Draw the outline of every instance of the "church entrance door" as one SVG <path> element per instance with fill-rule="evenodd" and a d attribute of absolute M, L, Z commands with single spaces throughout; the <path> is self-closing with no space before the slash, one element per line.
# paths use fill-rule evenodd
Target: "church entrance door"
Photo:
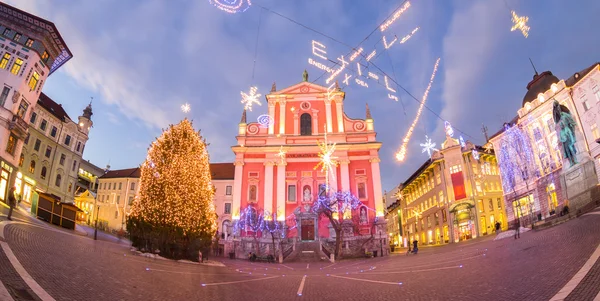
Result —
<path fill-rule="evenodd" d="M 301 229 L 301 238 L 303 241 L 310 240 L 314 240 L 315 238 L 314 228 L 315 229 L 314 219 L 304 219 L 302 220 Z"/>

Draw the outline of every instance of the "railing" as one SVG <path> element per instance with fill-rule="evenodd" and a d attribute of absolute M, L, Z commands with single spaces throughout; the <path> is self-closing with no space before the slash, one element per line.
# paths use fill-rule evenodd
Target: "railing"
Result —
<path fill-rule="evenodd" d="M 326 258 L 331 258 L 331 253 L 325 246 L 321 244 L 321 251 L 328 257 Z"/>
<path fill-rule="evenodd" d="M 291 254 L 293 251 L 293 246 L 290 242 L 289 244 L 284 245 L 283 258 L 284 259 L 291 255 Z"/>

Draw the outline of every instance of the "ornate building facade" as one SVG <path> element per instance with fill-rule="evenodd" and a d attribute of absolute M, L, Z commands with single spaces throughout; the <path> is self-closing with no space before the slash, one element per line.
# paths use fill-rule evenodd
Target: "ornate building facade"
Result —
<path fill-rule="evenodd" d="M 264 213 L 267 219 L 272 215 L 279 222 L 286 224 L 285 236 L 300 241 L 313 241 L 334 236 L 328 219 L 317 216 L 311 209 L 316 200 L 327 190 L 326 182 L 330 191 L 350 192 L 360 200 L 361 205 L 354 213 L 361 225 L 354 235 L 369 235 L 376 231 L 387 237 L 386 229 L 376 230 L 367 223 L 378 219 L 383 224 L 384 209 L 380 176 L 379 151 L 381 143 L 377 141 L 372 118 L 367 106 L 366 119 L 350 119 L 344 112 L 345 93 L 333 85 L 329 88 L 308 82 L 306 72 L 304 81 L 278 91 L 274 84 L 271 91 L 266 97 L 271 123 L 247 122 L 245 111 L 240 123 L 236 146 L 232 147 L 235 157 L 235 177 L 233 189 L 233 221 L 237 222 L 247 208 L 253 208 Z M 314 168 L 320 162 L 318 142 L 325 142 L 325 134 L 329 143 L 337 143 L 333 155 L 340 164 L 330 171 L 330 181 L 326 181 L 326 173 Z"/>
<path fill-rule="evenodd" d="M 22 180 L 23 176 L 18 167 L 24 142 L 27 136 L 29 119 L 36 105 L 46 78 L 72 57 L 71 53 L 56 27 L 53 23 L 8 5 L 0 2 L 0 84 L 0 145 L 0 201 L 6 201 L 8 189 L 15 184 L 16 179 Z"/>
<path fill-rule="evenodd" d="M 420 245 L 435 245 L 458 242 L 494 233 L 496 221 L 501 224 L 502 229 L 507 229 L 506 215 L 497 163 L 495 155 L 468 141 L 464 143 L 447 135 L 446 139 L 439 151 L 435 151 L 429 159 L 399 187 L 398 201 L 388 207 L 388 212 L 397 212 L 398 215 L 391 214 L 401 221 L 402 227 L 399 239 L 404 246 L 417 239 Z"/>
<path fill-rule="evenodd" d="M 491 137 L 490 141 L 499 157 L 503 181 L 504 194 L 507 201 L 508 221 L 519 219 L 524 226 L 547 219 L 558 217 L 566 206 L 572 211 L 585 206 L 592 200 L 592 191 L 598 182 L 597 167 L 599 163 L 592 159 L 600 155 L 600 150 L 596 141 L 600 136 L 597 126 L 600 122 L 596 113 L 600 99 L 600 88 L 598 84 L 598 62 L 565 80 L 560 80 L 549 71 L 535 74 L 527 89 L 517 116 L 505 125 L 503 129 Z M 569 137 L 560 135 L 563 126 L 556 123 L 555 106 L 564 114 L 570 115 L 574 123 Z M 519 164 L 507 164 L 516 156 L 500 155 L 507 154 L 514 146 L 509 136 L 523 136 L 523 143 L 529 151 L 517 150 Z M 565 158 L 565 149 L 570 146 L 577 153 L 569 159 Z"/>
<path fill-rule="evenodd" d="M 24 146 L 18 164 L 18 173 L 15 183 L 17 190 L 25 204 L 29 204 L 35 196 L 36 190 L 57 196 L 62 202 L 73 203 L 79 179 L 79 167 L 88 138 L 89 132 L 93 123 L 91 119 L 92 113 L 91 105 L 87 106 L 76 122 L 71 119 L 62 106 L 41 92 L 37 105 L 28 119 L 29 129 L 24 141 Z"/>

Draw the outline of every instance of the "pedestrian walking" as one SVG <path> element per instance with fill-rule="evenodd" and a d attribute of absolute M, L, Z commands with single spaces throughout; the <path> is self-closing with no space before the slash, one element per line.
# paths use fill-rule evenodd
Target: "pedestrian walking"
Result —
<path fill-rule="evenodd" d="M 10 188 L 8 198 L 9 212 L 7 218 L 8 220 L 12 220 L 12 218 L 11 218 L 14 208 L 15 207 L 17 203 L 15 195 L 16 187 L 11 187 L 11 190 Z"/>
<path fill-rule="evenodd" d="M 515 232 L 514 237 L 515 239 L 520 238 L 520 221 L 519 219 L 515 219 Z"/>
<path fill-rule="evenodd" d="M 498 235 L 500 231 L 501 225 L 498 221 L 495 223 L 495 228 L 497 236 Z"/>

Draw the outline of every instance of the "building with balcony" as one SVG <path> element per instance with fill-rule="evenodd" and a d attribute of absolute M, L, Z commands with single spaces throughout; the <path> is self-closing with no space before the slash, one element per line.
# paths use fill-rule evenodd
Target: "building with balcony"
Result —
<path fill-rule="evenodd" d="M 23 181 L 23 174 L 19 172 L 19 164 L 23 147 L 28 131 L 28 122 L 36 106 L 43 86 L 48 76 L 73 57 L 55 25 L 51 22 L 6 4 L 0 2 L 0 167 L 0 201 L 6 201 L 9 187 L 15 185 L 17 180 Z"/>
<path fill-rule="evenodd" d="M 80 165 L 90 129 L 93 123 L 91 119 L 92 113 L 91 103 L 84 109 L 82 115 L 78 117 L 78 121 L 73 121 L 66 112 L 62 106 L 43 93 L 41 93 L 36 105 L 28 120 L 29 128 L 24 141 L 24 146 L 19 158 L 17 165 L 18 174 L 15 183 L 17 190 L 25 204 L 31 203 L 35 190 L 57 196 L 62 202 L 73 203 L 78 186 Z"/>
<path fill-rule="evenodd" d="M 458 242 L 495 233 L 495 225 L 498 221 L 504 230 L 508 227 L 500 179 L 495 154 L 469 142 L 461 142 L 462 138 L 456 139 L 447 134 L 440 150 L 434 151 L 430 158 L 404 182 L 399 185 L 398 201 L 389 207 L 387 211 L 397 213 L 398 221 L 402 223 L 401 239 L 404 246 L 411 241 L 418 240 L 420 245 L 434 245 Z"/>
<path fill-rule="evenodd" d="M 569 211 L 575 211 L 591 204 L 594 197 L 593 192 L 598 183 L 598 168 L 600 164 L 600 131 L 598 130 L 600 109 L 599 62 L 594 64 L 574 74 L 566 80 L 561 80 L 549 71 L 534 74 L 533 78 L 527 85 L 527 91 L 517 112 L 517 116 L 505 124 L 503 128 L 489 139 L 500 161 L 505 199 L 507 203 L 507 215 L 509 222 L 519 218 L 522 225 L 530 225 L 543 220 L 557 218 L 568 205 Z M 562 112 L 569 112 L 575 124 L 573 131 L 576 164 L 572 164 L 564 155 L 563 143 L 561 143 L 560 128 L 555 121 L 554 113 L 555 101 Z M 515 152 L 515 137 L 520 138 L 519 149 Z"/>

